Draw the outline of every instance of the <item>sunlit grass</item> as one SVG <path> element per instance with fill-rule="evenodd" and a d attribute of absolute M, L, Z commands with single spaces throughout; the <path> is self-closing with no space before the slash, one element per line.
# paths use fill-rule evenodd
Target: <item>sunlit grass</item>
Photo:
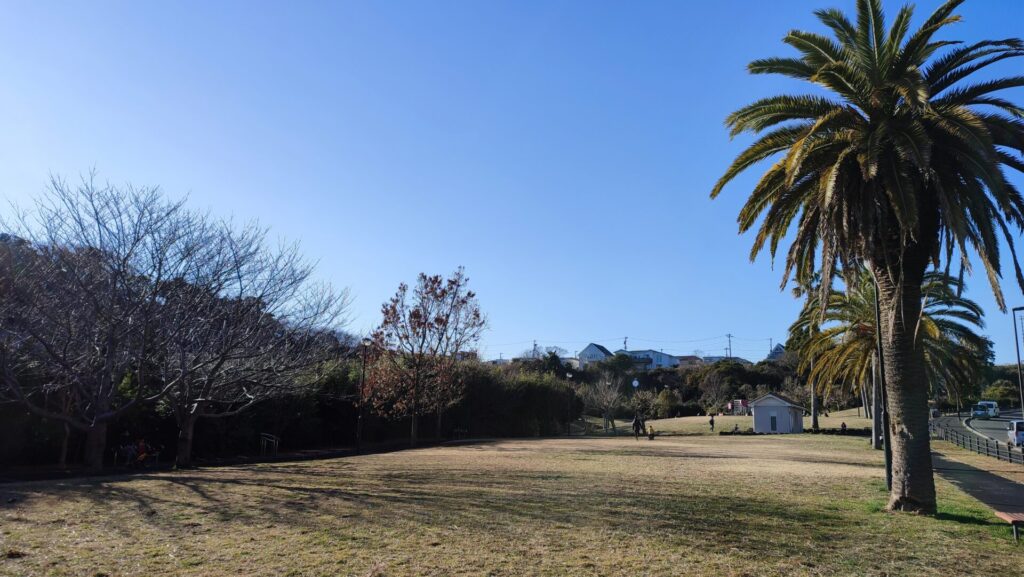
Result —
<path fill-rule="evenodd" d="M 864 447 L 863 439 L 814 436 L 736 437 L 680 436 L 654 439 L 612 438 L 525 440 L 437 448 L 344 459 L 199 470 L 131 477 L 37 483 L 0 487 L 0 575 L 62 575 L 366 575 L 375 568 L 379 575 L 913 575 L 1016 574 L 1019 553 L 1007 531 L 986 509 L 945 482 L 939 481 L 942 516 L 938 518 L 881 513 L 885 500 L 880 453 Z M 3 559 L 3 552 L 23 553 L 21 558 Z"/>

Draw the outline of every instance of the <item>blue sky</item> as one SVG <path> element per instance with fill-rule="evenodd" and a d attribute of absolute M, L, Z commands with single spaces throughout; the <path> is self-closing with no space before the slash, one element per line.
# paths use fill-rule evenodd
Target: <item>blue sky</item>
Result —
<path fill-rule="evenodd" d="M 747 75 L 743 66 L 754 58 L 788 53 L 780 39 L 791 28 L 820 30 L 810 11 L 817 7 L 853 8 L 853 0 L 749 2 L 465 2 L 18 3 L 6 5 L 0 24 L 0 198 L 23 204 L 42 190 L 50 173 L 74 177 L 94 167 L 109 181 L 161 185 L 170 196 L 189 194 L 192 205 L 241 220 L 257 218 L 281 238 L 298 239 L 325 279 L 351 289 L 356 299 L 350 331 L 366 332 L 378 321 L 380 303 L 419 272 L 446 273 L 463 264 L 491 322 L 482 347 L 485 357 L 517 355 L 536 341 L 576 351 L 592 340 L 617 349 L 628 335 L 630 348 L 654 348 L 680 354 L 721 354 L 732 332 L 734 354 L 758 360 L 784 335 L 798 308 L 767 257 L 748 263 L 750 236 L 738 237 L 734 218 L 756 174 L 741 177 L 714 203 L 707 197 L 712 184 L 747 140 L 730 141 L 721 121 L 729 112 L 756 98 L 795 87 L 782 80 Z M 960 10 L 965 20 L 952 35 L 969 40 L 1024 36 L 1024 2 L 973 0 Z M 1011 318 L 998 312 L 983 277 L 972 280 L 969 294 L 984 304 L 1000 363 L 1014 359 Z M 1024 301 L 1013 281 L 1005 285 L 1011 306 Z M 918 22 L 938 4 L 918 1 Z"/>

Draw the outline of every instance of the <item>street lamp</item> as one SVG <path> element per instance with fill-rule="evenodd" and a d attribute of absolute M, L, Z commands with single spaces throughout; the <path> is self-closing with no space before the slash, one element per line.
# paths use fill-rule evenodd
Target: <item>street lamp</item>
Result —
<path fill-rule="evenodd" d="M 365 408 L 365 377 L 366 357 L 367 351 L 372 343 L 371 339 L 364 337 L 361 342 L 361 369 L 358 396 L 358 409 L 356 439 L 356 448 L 357 452 L 361 451 L 361 447 L 363 432 L 363 427 Z"/>
<path fill-rule="evenodd" d="M 1021 410 L 1022 418 L 1024 418 L 1024 375 L 1022 375 L 1022 369 L 1020 353 L 1020 339 L 1018 334 L 1017 321 L 1017 315 L 1019 311 L 1024 311 L 1024 306 L 1012 308 L 1012 313 L 1014 317 L 1014 330 L 1016 353 L 1017 358 L 1018 378 L 1019 393 L 1021 402 Z"/>
<path fill-rule="evenodd" d="M 567 394 L 567 407 L 566 430 L 567 437 L 571 436 L 571 424 L 572 404 L 573 396 L 572 394 Z M 571 372 L 567 372 L 566 376 L 570 383 L 569 392 L 570 393 L 572 392 L 571 382 L 573 375 Z"/>

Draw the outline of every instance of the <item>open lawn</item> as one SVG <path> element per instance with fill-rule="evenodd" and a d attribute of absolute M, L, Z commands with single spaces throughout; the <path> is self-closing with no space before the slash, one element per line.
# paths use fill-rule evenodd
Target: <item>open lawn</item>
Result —
<path fill-rule="evenodd" d="M 0 575 L 191 575 L 209 577 L 236 575 L 901 575 L 1018 575 L 1020 554 L 1005 525 L 996 522 L 987 509 L 946 482 L 937 479 L 941 513 L 938 518 L 879 512 L 885 502 L 880 453 L 867 450 L 863 439 L 805 435 L 765 437 L 679 436 L 637 441 L 629 437 L 500 441 L 321 461 L 243 466 L 145 475 L 0 486 Z"/>
<path fill-rule="evenodd" d="M 707 416 L 693 416 L 668 419 L 652 419 L 646 422 L 653 426 L 658 433 L 679 434 L 687 435 L 694 434 L 711 434 Z M 857 409 L 848 409 L 832 413 L 826 418 L 823 413 L 819 417 L 819 426 L 823 428 L 830 428 L 839 429 L 844 421 L 849 428 L 870 428 L 871 424 L 870 419 L 858 415 Z M 731 431 L 736 424 L 743 430 L 753 427 L 752 416 L 731 416 L 719 415 L 714 418 L 716 423 L 715 434 L 720 431 Z M 631 434 L 631 420 L 616 420 L 617 431 L 622 434 Z M 593 428 L 600 429 L 603 421 L 598 417 L 589 417 Z M 811 430 L 811 417 L 804 417 L 804 424 L 805 430 Z"/>

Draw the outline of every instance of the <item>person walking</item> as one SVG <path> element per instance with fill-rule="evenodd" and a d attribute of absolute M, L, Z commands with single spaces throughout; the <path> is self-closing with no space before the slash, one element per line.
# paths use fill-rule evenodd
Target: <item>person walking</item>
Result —
<path fill-rule="evenodd" d="M 632 423 L 632 427 L 634 432 L 635 439 L 638 440 L 642 430 L 643 426 L 642 420 L 640 418 L 639 414 L 636 414 Z"/>
<path fill-rule="evenodd" d="M 711 432 L 714 432 L 715 428 L 715 421 L 714 416 L 712 413 L 709 420 L 709 423 Z"/>

